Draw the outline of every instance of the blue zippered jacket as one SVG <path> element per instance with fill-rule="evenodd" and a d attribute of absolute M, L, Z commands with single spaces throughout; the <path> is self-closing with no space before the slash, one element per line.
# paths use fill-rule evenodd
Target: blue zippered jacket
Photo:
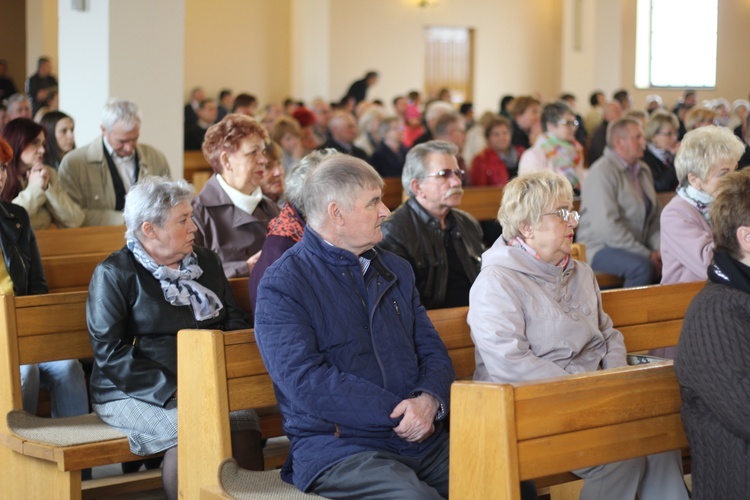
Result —
<path fill-rule="evenodd" d="M 402 400 L 426 391 L 441 402 L 440 420 L 449 406 L 449 393 L 455 374 L 445 346 L 430 322 L 414 284 L 414 275 L 408 262 L 389 252 L 380 250 L 363 277 L 358 256 L 348 251 L 328 244 L 308 226 L 303 238 L 268 269 L 259 285 L 255 322 L 255 335 L 262 356 L 274 384 L 285 431 L 291 442 L 290 454 L 282 470 L 282 478 L 305 492 L 320 473 L 336 463 L 356 453 L 377 450 L 413 457 L 423 456 L 444 431 L 437 421 L 436 431 L 423 443 L 410 443 L 398 437 L 393 430 L 400 422 L 388 416 Z"/>

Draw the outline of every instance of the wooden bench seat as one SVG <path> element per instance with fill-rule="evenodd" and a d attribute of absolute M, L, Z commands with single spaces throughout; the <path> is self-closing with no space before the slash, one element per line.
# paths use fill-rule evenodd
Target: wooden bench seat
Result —
<path fill-rule="evenodd" d="M 452 388 L 450 444 L 451 448 L 450 497 L 456 499 L 495 498 L 514 500 L 520 499 L 519 481 L 537 478 L 584 467 L 687 447 L 687 442 L 680 418 L 680 392 L 671 361 L 654 364 L 569 376 L 531 383 L 511 384 L 496 384 L 473 382 L 456 382 Z"/>
<path fill-rule="evenodd" d="M 74 358 L 85 358 L 93 356 L 86 324 L 85 307 L 87 292 L 79 292 L 17 297 L 0 295 L 0 327 L 2 334 L 0 345 L 0 414 L 5 415 L 14 410 L 22 410 L 20 365 Z M 91 481 L 84 482 L 85 496 L 81 488 L 81 469 L 135 460 L 143 458 L 130 453 L 127 438 L 122 437 L 105 441 L 68 446 L 56 446 L 27 440 L 13 433 L 4 417 L 0 425 L 0 453 L 2 465 L 0 475 L 0 498 L 48 498 L 73 499 L 96 496 L 99 492 L 95 488 L 99 486 L 112 489 L 112 484 L 121 481 L 144 480 L 127 486 L 126 491 L 152 489 L 160 477 L 154 479 L 154 473 L 131 476 L 122 476 L 116 479 Z"/>

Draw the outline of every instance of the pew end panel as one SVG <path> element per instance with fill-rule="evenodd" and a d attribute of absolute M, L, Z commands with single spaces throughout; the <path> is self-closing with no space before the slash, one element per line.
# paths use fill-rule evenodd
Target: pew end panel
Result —
<path fill-rule="evenodd" d="M 54 498 L 65 499 L 94 498 L 100 494 L 99 486 L 110 492 L 117 491 L 129 492 L 150 489 L 161 478 L 154 473 L 136 477 L 123 476 L 115 480 L 81 481 L 81 469 L 130 461 L 142 458 L 131 453 L 126 437 L 68 446 L 61 446 L 29 440 L 13 433 L 6 417 L 11 411 L 23 409 L 20 378 L 20 365 L 60 360 L 91 357 L 92 353 L 86 321 L 85 306 L 88 293 L 84 291 L 66 293 L 16 297 L 12 296 L 0 296 L 0 327 L 3 331 L 0 347 L 0 408 L 2 419 L 0 426 L 0 458 L 3 465 L 0 469 L 0 498 Z M 113 485 L 117 480 L 127 484 Z"/>

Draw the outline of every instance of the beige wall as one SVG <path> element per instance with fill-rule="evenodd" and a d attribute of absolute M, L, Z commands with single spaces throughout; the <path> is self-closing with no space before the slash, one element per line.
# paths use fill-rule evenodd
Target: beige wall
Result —
<path fill-rule="evenodd" d="M 290 17 L 290 0 L 185 0 L 185 66 L 184 81 L 185 101 L 192 87 L 202 86 L 210 97 L 216 97 L 222 88 L 231 88 L 235 93 L 248 92 L 256 96 L 262 103 L 282 100 L 290 94 Z"/>
<path fill-rule="evenodd" d="M 26 0 L 27 40 L 26 61 L 29 75 L 36 71 L 37 59 L 41 56 L 46 56 L 51 59 L 52 73 L 59 76 L 58 55 L 58 0 Z"/>
<path fill-rule="evenodd" d="M 331 52 L 330 99 L 340 99 L 353 80 L 361 78 L 368 69 L 377 69 L 381 75 L 379 83 L 369 91 L 368 98 L 380 97 L 389 102 L 396 95 L 403 94 L 412 89 L 422 90 L 424 69 L 423 30 L 429 26 L 447 26 L 475 28 L 475 83 L 474 96 L 475 110 L 497 109 L 501 94 L 539 91 L 547 97 L 559 92 L 560 78 L 561 1 L 553 0 L 518 1 L 514 0 L 441 0 L 433 6 L 421 8 L 416 0 L 331 0 Z"/>
<path fill-rule="evenodd" d="M 588 92 L 600 87 L 609 95 L 620 86 L 632 90 L 637 105 L 642 107 L 646 95 L 657 91 L 669 105 L 681 95 L 681 90 L 638 90 L 634 89 L 635 0 L 583 0 L 582 49 L 574 52 L 572 44 L 571 0 L 438 0 L 432 7 L 420 8 L 415 0 L 185 0 L 185 60 L 184 98 L 193 86 L 202 85 L 212 97 L 223 87 L 254 93 L 263 103 L 293 95 L 308 100 L 317 95 L 332 100 L 341 98 L 348 85 L 370 68 L 379 70 L 383 77 L 369 95 L 388 100 L 413 88 L 421 90 L 423 74 L 423 27 L 439 25 L 475 28 L 475 108 L 479 111 L 496 108 L 499 97 L 505 93 L 540 92 L 549 99 L 563 90 L 578 94 L 580 110 L 585 111 Z M 746 96 L 750 88 L 750 70 L 740 56 L 750 44 L 750 0 L 723 0 L 719 2 L 719 59 L 716 91 L 699 91 L 699 98 L 725 97 L 730 100 Z M 55 18 L 57 0 L 25 0 L 35 19 L 28 22 L 29 46 L 25 58 L 32 62 L 42 51 L 56 58 L 57 48 Z M 24 13 L 11 11 L 22 2 L 11 1 L 0 21 L 0 56 L 9 59 L 13 76 L 20 85 L 26 75 L 15 40 L 26 40 L 17 22 L 7 23 L 6 19 L 21 19 Z M 310 1 L 320 8 L 317 18 L 310 15 Z M 316 37 L 316 28 L 325 31 Z M 308 45 L 300 37 L 312 40 Z"/>
<path fill-rule="evenodd" d="M 2 1 L 2 13 L 0 17 L 0 58 L 8 60 L 8 72 L 18 89 L 22 91 L 26 74 L 26 18 L 24 1 Z"/>

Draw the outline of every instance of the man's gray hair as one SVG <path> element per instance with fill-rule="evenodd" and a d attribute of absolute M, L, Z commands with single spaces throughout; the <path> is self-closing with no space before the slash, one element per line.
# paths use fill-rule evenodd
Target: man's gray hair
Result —
<path fill-rule="evenodd" d="M 322 161 L 330 157 L 341 153 L 331 147 L 326 149 L 314 151 L 307 155 L 297 164 L 293 166 L 289 174 L 285 180 L 285 194 L 288 201 L 304 218 L 305 215 L 304 202 L 302 194 L 305 182 L 310 173 L 316 169 Z"/>
<path fill-rule="evenodd" d="M 382 179 L 372 166 L 360 159 L 344 154 L 338 154 L 330 157 L 321 162 L 316 169 L 307 176 L 302 193 L 303 205 L 306 212 L 307 222 L 314 230 L 319 230 L 328 216 L 327 211 L 329 204 L 334 201 L 339 203 L 347 211 L 353 208 L 356 198 L 363 190 L 372 189 L 381 189 L 385 186 Z"/>
<path fill-rule="evenodd" d="M 141 125 L 141 117 L 139 107 L 133 101 L 115 98 L 110 98 L 104 106 L 101 125 L 108 131 L 118 123 L 122 123 L 126 131 L 130 131 L 137 125 Z"/>
<path fill-rule="evenodd" d="M 410 198 L 415 195 L 410 186 L 412 180 L 415 179 L 420 182 L 424 180 L 427 174 L 424 164 L 427 156 L 432 153 L 439 154 L 445 154 L 455 156 L 458 154 L 458 148 L 454 144 L 443 141 L 430 141 L 413 147 L 407 154 L 404 167 L 402 173 L 402 185 L 404 190 Z"/>
<path fill-rule="evenodd" d="M 635 118 L 623 117 L 608 124 L 606 135 L 606 145 L 614 149 L 614 142 L 616 138 L 622 138 L 626 136 L 628 127 L 630 125 L 634 125 L 642 129 L 642 123 Z"/>
<path fill-rule="evenodd" d="M 143 179 L 131 188 L 127 195 L 123 214 L 126 226 L 125 238 L 142 240 L 142 226 L 144 222 L 150 222 L 158 227 L 163 227 L 169 216 L 171 209 L 184 201 L 188 201 L 192 199 L 194 192 L 194 187 L 183 179 L 173 181 L 166 177 L 150 176 Z"/>

